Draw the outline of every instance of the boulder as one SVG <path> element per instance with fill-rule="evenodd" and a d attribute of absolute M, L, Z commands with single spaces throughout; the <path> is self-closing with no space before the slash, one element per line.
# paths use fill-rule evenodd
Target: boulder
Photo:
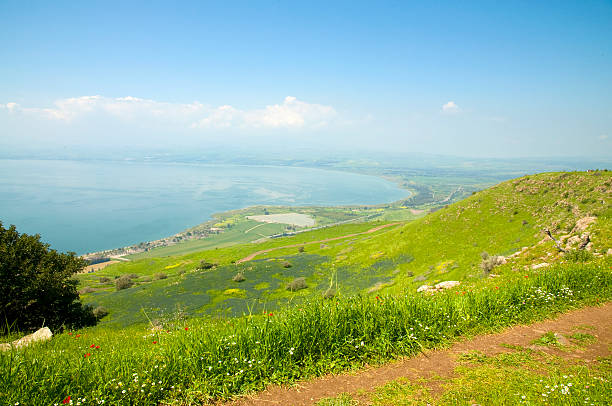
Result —
<path fill-rule="evenodd" d="M 430 290 L 434 288 L 433 287 L 428 285 L 421 285 L 417 290 L 417 292 L 425 292 Z"/>
<path fill-rule="evenodd" d="M 29 335 L 23 337 L 10 343 L 6 343 L 0 344 L 0 350 L 4 351 L 8 350 L 12 348 L 17 348 L 17 349 L 28 346 L 32 343 L 37 342 L 47 341 L 51 339 L 53 335 L 51 331 L 48 327 L 44 327 Z"/>
<path fill-rule="evenodd" d="M 460 285 L 460 282 L 458 281 L 443 281 L 445 282 L 441 282 L 435 285 L 435 288 L 438 290 L 450 289 L 459 285 Z"/>
<path fill-rule="evenodd" d="M 542 268 L 550 265 L 544 261 L 543 263 L 535 264 L 531 266 L 531 269 L 537 269 Z"/>

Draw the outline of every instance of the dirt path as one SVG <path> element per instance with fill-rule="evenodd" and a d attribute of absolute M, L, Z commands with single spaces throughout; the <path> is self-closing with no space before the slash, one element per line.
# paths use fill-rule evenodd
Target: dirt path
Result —
<path fill-rule="evenodd" d="M 597 342 L 583 351 L 569 352 L 549 347 L 537 348 L 550 353 L 567 358 L 578 358 L 588 363 L 600 356 L 610 356 L 612 346 L 612 302 L 602 306 L 586 308 L 563 314 L 557 318 L 529 325 L 512 327 L 500 333 L 479 336 L 454 344 L 450 349 L 429 351 L 425 354 L 400 360 L 378 367 L 367 368 L 352 374 L 332 375 L 300 383 L 292 388 L 274 386 L 259 394 L 239 399 L 231 404 L 235 406 L 274 405 L 310 405 L 323 398 L 337 396 L 342 393 L 355 393 L 362 390 L 371 391 L 380 386 L 402 377 L 410 379 L 427 378 L 438 376 L 444 379 L 452 376 L 456 365 L 456 359 L 458 355 L 467 351 L 477 350 L 487 355 L 494 355 L 511 350 L 501 344 L 529 346 L 531 342 L 550 330 L 562 334 L 571 334 L 579 326 L 593 326 L 591 333 L 597 337 Z"/>
<path fill-rule="evenodd" d="M 238 264 L 249 261 L 255 258 L 256 256 L 273 251 L 288 248 L 294 248 L 310 244 L 323 243 L 343 239 L 366 234 L 370 234 L 385 228 L 397 225 L 402 223 L 396 222 L 378 226 L 361 233 L 357 233 L 336 237 L 326 239 L 295 244 L 261 250 L 253 253 L 235 262 Z"/>

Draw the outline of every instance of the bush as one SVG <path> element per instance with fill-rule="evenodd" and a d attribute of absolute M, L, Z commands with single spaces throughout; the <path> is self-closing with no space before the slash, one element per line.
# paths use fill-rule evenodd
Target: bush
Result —
<path fill-rule="evenodd" d="M 96 290 L 90 287 L 85 287 L 81 289 L 78 292 L 80 295 L 94 292 Z"/>
<path fill-rule="evenodd" d="M 484 252 L 481 254 L 482 260 L 480 266 L 482 270 L 483 270 L 485 274 L 489 274 L 495 267 L 504 263 L 505 263 L 505 258 L 502 256 L 490 256 L 488 253 Z"/>
<path fill-rule="evenodd" d="M 107 277 L 101 277 L 100 279 L 99 277 L 99 282 L 102 283 L 102 284 L 111 282 L 111 279 Z"/>
<path fill-rule="evenodd" d="M 160 272 L 161 273 L 156 273 L 153 278 L 156 280 L 160 280 L 165 279 L 168 277 L 166 273 Z"/>
<path fill-rule="evenodd" d="M 329 287 L 323 294 L 323 298 L 326 299 L 333 299 L 336 295 L 336 289 Z"/>
<path fill-rule="evenodd" d="M 237 273 L 232 279 L 235 282 L 242 282 L 246 280 L 242 272 Z"/>
<path fill-rule="evenodd" d="M 214 263 L 211 263 L 204 260 L 202 260 L 198 268 L 199 269 L 203 270 L 207 270 L 211 269 L 216 266 Z"/>
<path fill-rule="evenodd" d="M 297 278 L 296 278 L 287 285 L 286 289 L 293 292 L 305 289 L 308 287 L 306 283 L 305 278 L 301 277 Z"/>
<path fill-rule="evenodd" d="M 303 253 L 305 250 L 304 246 L 300 246 L 298 249 L 299 254 L 300 253 Z"/>
<path fill-rule="evenodd" d="M 287 262 L 289 261 L 284 261 L 282 265 L 284 268 L 288 268 L 292 267 L 291 263 Z"/>
<path fill-rule="evenodd" d="M 38 234 L 33 236 L 18 233 L 14 225 L 5 230 L 0 221 L 0 319 L 3 325 L 9 325 L 18 330 L 25 331 L 38 328 L 44 324 L 52 329 L 60 329 L 64 326 L 74 328 L 95 324 L 95 319 L 90 308 L 81 304 L 77 290 L 77 281 L 71 278 L 86 266 L 87 262 L 72 252 L 60 253 L 50 248 L 49 244 L 41 242 Z"/>
<path fill-rule="evenodd" d="M 101 306 L 98 306 L 93 310 L 93 314 L 96 318 L 98 320 L 108 315 L 108 311 L 105 307 Z"/>
<path fill-rule="evenodd" d="M 131 279 L 137 279 L 141 276 L 138 274 L 133 273 L 126 275 Z"/>
<path fill-rule="evenodd" d="M 129 276 L 130 275 L 122 275 L 122 276 L 116 279 L 115 282 L 116 289 L 117 291 L 130 288 L 134 285 L 134 283 Z"/>

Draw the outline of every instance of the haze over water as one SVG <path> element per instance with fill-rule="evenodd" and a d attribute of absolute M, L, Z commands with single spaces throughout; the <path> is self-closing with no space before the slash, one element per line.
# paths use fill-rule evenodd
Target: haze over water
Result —
<path fill-rule="evenodd" d="M 350 173 L 307 168 L 186 164 L 109 161 L 0 160 L 0 220 L 4 225 L 15 224 L 19 232 L 31 234 L 41 233 L 42 240 L 51 244 L 52 248 L 62 251 L 74 251 L 79 254 L 124 246 L 166 237 L 208 220 L 213 213 L 257 205 L 339 205 L 376 204 L 394 201 L 409 196 L 408 192 L 385 180 L 375 177 Z"/>

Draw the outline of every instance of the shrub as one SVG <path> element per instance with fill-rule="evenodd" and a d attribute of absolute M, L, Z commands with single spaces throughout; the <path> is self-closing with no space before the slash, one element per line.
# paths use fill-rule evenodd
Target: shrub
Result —
<path fill-rule="evenodd" d="M 96 318 L 98 320 L 104 317 L 109 313 L 107 309 L 106 308 L 102 306 L 98 306 L 93 310 L 93 314 Z"/>
<path fill-rule="evenodd" d="M 111 279 L 107 277 L 101 277 L 100 279 L 99 277 L 99 282 L 102 283 L 102 284 L 111 282 Z"/>
<path fill-rule="evenodd" d="M 232 279 L 235 282 L 242 282 L 246 280 L 242 272 L 237 273 Z"/>
<path fill-rule="evenodd" d="M 485 274 L 489 274 L 495 267 L 504 263 L 505 263 L 505 258 L 502 256 L 490 256 L 488 253 L 484 252 L 481 254 L 482 260 L 480 266 L 482 270 L 483 270 Z"/>
<path fill-rule="evenodd" d="M 130 275 L 123 275 L 121 276 L 115 280 L 115 284 L 116 288 L 117 291 L 130 288 L 134 285 L 134 283 L 129 276 Z"/>
<path fill-rule="evenodd" d="M 297 278 L 296 278 L 287 285 L 286 289 L 293 292 L 305 289 L 308 287 L 306 283 L 305 278 L 301 277 Z"/>
<path fill-rule="evenodd" d="M 300 253 L 303 253 L 305 250 L 304 246 L 300 246 L 298 249 L 299 254 Z"/>
<path fill-rule="evenodd" d="M 60 329 L 64 326 L 71 327 L 79 327 L 96 324 L 90 308 L 82 305 L 77 290 L 77 281 L 71 278 L 86 266 L 87 262 L 73 253 L 59 253 L 47 244 L 40 241 L 40 235 L 32 236 L 18 233 L 14 225 L 5 230 L 0 221 L 0 319 L 3 325 L 10 325 L 15 329 L 23 331 L 39 328 L 43 324 L 53 329 Z"/>
<path fill-rule="evenodd" d="M 126 275 L 131 279 L 137 279 L 141 276 L 138 274 L 133 273 Z"/>
<path fill-rule="evenodd" d="M 333 299 L 336 295 L 336 289 L 329 287 L 323 294 L 323 298 L 326 299 Z"/>
<path fill-rule="evenodd" d="M 202 260 L 199 265 L 198 269 L 204 270 L 208 270 L 211 269 L 216 266 L 215 264 Z"/>
<path fill-rule="evenodd" d="M 282 265 L 284 268 L 288 268 L 292 267 L 291 263 L 287 262 L 289 261 L 284 261 Z"/>
<path fill-rule="evenodd" d="M 154 274 L 153 278 L 156 280 L 160 280 L 165 279 L 168 277 L 166 273 L 161 272 L 159 273 Z"/>
<path fill-rule="evenodd" d="M 91 293 L 95 291 L 93 288 L 89 287 L 85 287 L 81 289 L 80 289 L 78 293 L 81 295 L 84 294 Z"/>

